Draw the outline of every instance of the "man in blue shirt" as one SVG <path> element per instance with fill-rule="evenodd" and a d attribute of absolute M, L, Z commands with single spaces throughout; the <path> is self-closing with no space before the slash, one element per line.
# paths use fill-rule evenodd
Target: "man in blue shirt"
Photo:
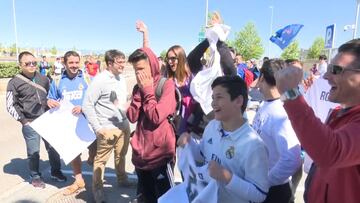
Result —
<path fill-rule="evenodd" d="M 90 81 L 90 77 L 83 73 L 80 69 L 80 56 L 77 52 L 73 51 L 67 51 L 64 56 L 64 61 L 66 70 L 57 78 L 52 81 L 48 95 L 48 101 L 47 103 L 50 108 L 54 108 L 60 105 L 59 101 L 64 99 L 70 101 L 74 106 L 72 112 L 75 116 L 83 112 L 81 107 L 83 100 L 84 95 Z M 72 194 L 85 187 L 85 183 L 81 173 L 81 159 L 79 154 L 71 163 L 72 167 L 75 178 L 75 182 L 66 189 L 63 194 L 68 195 Z M 89 146 L 89 157 L 93 159 L 96 145 L 95 142 Z"/>

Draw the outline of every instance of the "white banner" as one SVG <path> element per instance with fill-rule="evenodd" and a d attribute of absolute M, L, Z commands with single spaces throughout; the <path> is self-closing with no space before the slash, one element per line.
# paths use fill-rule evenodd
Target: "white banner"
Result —
<path fill-rule="evenodd" d="M 67 165 L 70 162 L 75 158 L 89 146 L 96 138 L 96 137 L 89 124 L 85 117 L 81 113 L 79 116 L 75 116 L 71 113 L 74 106 L 67 100 L 61 100 L 59 108 L 51 109 L 35 120 L 29 125 L 38 133 L 48 142 L 53 146 Z"/>
<path fill-rule="evenodd" d="M 328 115 L 330 110 L 340 105 L 329 101 L 328 99 L 329 93 L 331 87 L 325 79 L 321 77 L 318 77 L 320 78 L 314 80 L 313 84 L 310 87 L 306 92 L 304 96 L 304 97 L 308 104 L 313 109 L 316 116 L 321 119 L 322 122 L 324 123 Z"/>
<path fill-rule="evenodd" d="M 158 203 L 216 203 L 218 198 L 217 197 L 218 189 L 217 182 L 208 175 L 208 166 L 207 164 L 200 167 L 198 163 L 194 159 L 193 153 L 194 149 L 193 148 L 197 147 L 194 142 L 190 142 L 182 149 L 178 148 L 179 159 L 178 166 L 181 171 L 184 178 L 184 182 L 172 188 L 166 193 L 158 199 Z"/>

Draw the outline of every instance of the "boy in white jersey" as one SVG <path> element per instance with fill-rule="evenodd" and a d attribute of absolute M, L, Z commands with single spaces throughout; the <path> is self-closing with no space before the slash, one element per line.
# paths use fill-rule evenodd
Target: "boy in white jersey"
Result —
<path fill-rule="evenodd" d="M 243 118 L 243 113 L 246 107 L 248 99 L 247 88 L 245 82 L 238 76 L 223 76 L 218 78 L 212 83 L 213 95 L 213 99 L 212 103 L 215 119 L 210 122 L 206 127 L 198 149 L 198 154 L 194 154 L 195 158 L 201 158 L 203 162 L 209 163 L 209 167 L 208 171 L 210 176 L 217 181 L 219 187 L 218 194 L 218 202 L 234 202 L 238 203 L 247 202 L 261 202 L 265 200 L 269 188 L 268 177 L 268 159 L 267 150 L 264 143 L 254 130 L 250 126 L 246 119 Z M 178 145 L 183 146 L 188 143 L 191 136 L 187 133 L 183 133 L 178 140 Z"/>
<path fill-rule="evenodd" d="M 283 106 L 283 102 L 280 99 L 280 94 L 276 86 L 274 74 L 285 67 L 285 62 L 280 59 L 271 59 L 263 63 L 257 85 L 264 98 L 264 101 L 259 108 L 255 116 L 253 123 L 254 128 L 263 140 L 269 152 L 269 172 L 268 172 L 270 187 L 268 195 L 264 203 L 288 203 L 294 201 L 293 193 L 290 178 L 292 176 L 300 169 L 302 163 L 301 156 L 301 147 L 285 110 Z"/>

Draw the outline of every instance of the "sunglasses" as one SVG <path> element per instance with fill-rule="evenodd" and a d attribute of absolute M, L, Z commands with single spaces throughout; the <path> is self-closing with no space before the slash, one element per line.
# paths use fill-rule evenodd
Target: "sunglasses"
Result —
<path fill-rule="evenodd" d="M 165 61 L 170 62 L 168 61 L 174 62 L 179 58 L 176 57 L 170 57 L 165 59 L 167 60 Z"/>
<path fill-rule="evenodd" d="M 24 62 L 25 66 L 29 67 L 30 66 L 37 66 L 37 62 L 35 61 L 31 61 L 33 62 Z"/>
<path fill-rule="evenodd" d="M 327 68 L 327 71 L 334 75 L 338 75 L 346 71 L 353 71 L 360 72 L 360 69 L 352 68 L 345 68 L 339 65 L 329 64 Z"/>

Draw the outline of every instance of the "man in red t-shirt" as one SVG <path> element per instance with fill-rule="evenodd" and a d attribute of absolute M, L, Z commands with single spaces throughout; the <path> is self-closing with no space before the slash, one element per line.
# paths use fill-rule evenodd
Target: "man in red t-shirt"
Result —
<path fill-rule="evenodd" d="M 97 74 L 99 69 L 99 65 L 96 62 L 95 58 L 91 56 L 89 62 L 86 66 L 86 71 L 89 75 L 93 77 Z"/>

